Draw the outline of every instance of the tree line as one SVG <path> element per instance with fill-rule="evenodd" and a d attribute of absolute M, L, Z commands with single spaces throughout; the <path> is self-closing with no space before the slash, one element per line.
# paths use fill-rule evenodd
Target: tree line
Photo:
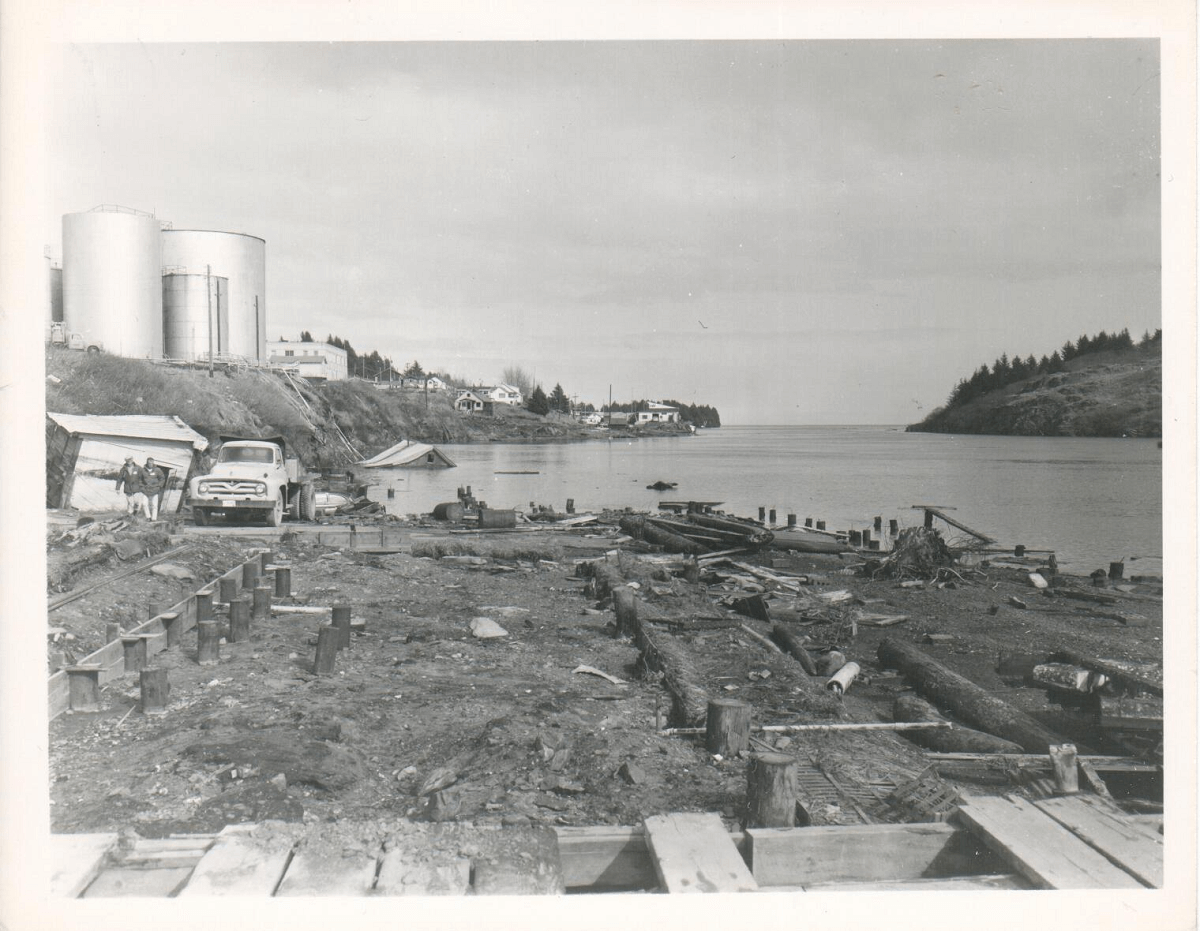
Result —
<path fill-rule="evenodd" d="M 945 409 L 962 406 L 990 392 L 1035 376 L 1062 372 L 1072 360 L 1085 356 L 1110 351 L 1153 351 L 1161 348 L 1161 328 L 1152 334 L 1147 330 L 1136 346 L 1127 328 L 1116 334 L 1109 334 L 1102 330 L 1094 336 L 1081 335 L 1075 343 L 1069 340 L 1059 349 L 1038 359 L 1031 353 L 1026 359 L 1017 356 L 1010 360 L 1005 352 L 990 366 L 984 364 L 968 378 L 961 379 L 950 394 Z"/>

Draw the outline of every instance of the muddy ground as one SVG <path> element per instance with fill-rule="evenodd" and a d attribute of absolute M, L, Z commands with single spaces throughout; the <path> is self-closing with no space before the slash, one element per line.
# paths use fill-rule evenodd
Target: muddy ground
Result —
<path fill-rule="evenodd" d="M 171 690 L 168 714 L 150 717 L 140 712 L 134 675 L 108 684 L 100 713 L 64 713 L 50 724 L 52 826 L 59 833 L 134 828 L 144 836 L 215 831 L 228 824 L 273 819 L 292 822 L 421 820 L 564 825 L 636 824 L 647 815 L 676 811 L 717 811 L 736 826 L 746 790 L 745 760 L 713 759 L 699 739 L 658 735 L 672 704 L 660 674 L 646 668 L 631 640 L 615 638 L 612 605 L 589 597 L 576 563 L 631 549 L 616 527 L 467 536 L 412 526 L 400 553 L 372 554 L 319 547 L 303 534 L 285 534 L 269 546 L 292 569 L 293 605 L 351 604 L 357 630 L 329 678 L 313 675 L 318 615 L 282 614 L 255 623 L 250 643 L 223 643 L 218 667 L 197 665 L 195 632 L 154 661 L 168 669 Z M 902 678 L 877 666 L 876 649 L 885 636 L 907 640 L 1086 749 L 1113 753 L 1101 736 L 1074 725 L 1045 692 L 1000 678 L 995 669 L 1001 654 L 1045 655 L 1062 646 L 1109 659 L 1162 663 L 1161 581 L 1139 581 L 1115 608 L 1041 596 L 1024 570 L 976 564 L 946 587 L 910 588 L 853 574 L 862 557 L 763 553 L 741 559 L 782 575 L 806 575 L 805 597 L 845 589 L 856 599 L 824 613 L 826 622 L 796 627 L 816 653 L 836 647 L 863 670 L 841 704 L 787 655 L 771 652 L 736 624 L 767 634 L 770 628 L 716 604 L 724 596 L 752 593 L 738 570 L 713 566 L 695 585 L 646 560 L 622 560 L 647 614 L 676 620 L 656 633 L 684 646 L 709 697 L 736 697 L 752 704 L 755 724 L 891 720 L 891 701 L 906 688 Z M 240 562 L 265 541 L 177 527 L 156 551 L 188 547 L 159 565 L 181 567 L 192 579 L 146 570 L 94 590 L 51 613 L 52 652 L 70 649 L 78 659 L 102 643 L 107 620 L 142 621 L 148 602 L 171 603 Z M 844 733 L 780 737 L 769 742 L 831 780 L 832 792 L 811 794 L 806 804 L 813 824 L 903 820 L 886 794 L 927 770 L 922 749 L 894 732 Z M 849 622 L 855 611 L 908 617 L 885 630 Z M 110 563 L 72 575 L 75 592 L 124 568 Z M 472 635 L 471 622 L 490 617 L 506 634 L 487 641 Z M 776 591 L 771 606 L 790 606 L 795 597 Z M 1087 578 L 1065 581 L 1070 588 L 1092 590 Z M 622 680 L 615 684 L 581 665 Z"/>

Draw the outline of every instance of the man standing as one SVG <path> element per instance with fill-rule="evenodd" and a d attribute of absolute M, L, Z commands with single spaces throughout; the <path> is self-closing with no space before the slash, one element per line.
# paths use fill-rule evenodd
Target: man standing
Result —
<path fill-rule="evenodd" d="M 124 464 L 117 478 L 116 487 L 118 491 L 123 491 L 126 496 L 127 504 L 127 515 L 136 516 L 137 512 L 145 509 L 145 496 L 143 492 L 143 473 L 136 463 L 133 456 L 127 456 Z"/>
<path fill-rule="evenodd" d="M 158 512 L 165 489 L 166 478 L 164 470 L 156 465 L 153 457 L 148 457 L 142 470 L 143 478 L 142 489 L 146 499 L 146 513 L 150 520 L 154 521 L 158 520 Z"/>

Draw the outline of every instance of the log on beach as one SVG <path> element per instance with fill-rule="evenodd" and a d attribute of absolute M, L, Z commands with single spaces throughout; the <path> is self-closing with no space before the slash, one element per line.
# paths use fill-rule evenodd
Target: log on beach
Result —
<path fill-rule="evenodd" d="M 886 667 L 899 669 L 924 697 L 953 713 L 956 717 L 988 733 L 1015 742 L 1031 753 L 1046 753 L 1049 745 L 1060 744 L 1065 741 L 1028 716 L 932 658 L 911 644 L 888 638 L 879 645 L 877 653 L 881 664 Z"/>
<path fill-rule="evenodd" d="M 807 675 L 812 676 L 817 676 L 816 664 L 798 637 L 782 623 L 775 623 L 772 629 L 771 636 L 785 651 L 799 662 Z"/>
<path fill-rule="evenodd" d="M 1020 753 L 1022 748 L 1019 744 L 983 732 L 954 724 L 951 728 L 906 731 L 905 736 L 910 740 L 927 749 L 942 752 L 994 753 Z M 930 722 L 947 720 L 932 704 L 915 696 L 899 696 L 893 704 L 893 719 L 897 722 Z"/>
<path fill-rule="evenodd" d="M 619 527 L 625 532 L 636 538 L 665 547 L 672 552 L 679 552 L 691 555 L 698 555 L 711 551 L 712 547 L 655 526 L 641 516 L 634 515 L 620 518 Z"/>

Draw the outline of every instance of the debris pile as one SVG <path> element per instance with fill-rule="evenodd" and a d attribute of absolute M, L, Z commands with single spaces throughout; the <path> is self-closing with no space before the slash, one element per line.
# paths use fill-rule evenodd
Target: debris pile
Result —
<path fill-rule="evenodd" d="M 863 571 L 871 578 L 887 578 L 896 580 L 915 579 L 936 579 L 946 570 L 951 569 L 957 562 L 955 553 L 944 541 L 938 530 L 912 526 L 901 531 L 890 554 L 883 560 L 868 562 Z"/>

